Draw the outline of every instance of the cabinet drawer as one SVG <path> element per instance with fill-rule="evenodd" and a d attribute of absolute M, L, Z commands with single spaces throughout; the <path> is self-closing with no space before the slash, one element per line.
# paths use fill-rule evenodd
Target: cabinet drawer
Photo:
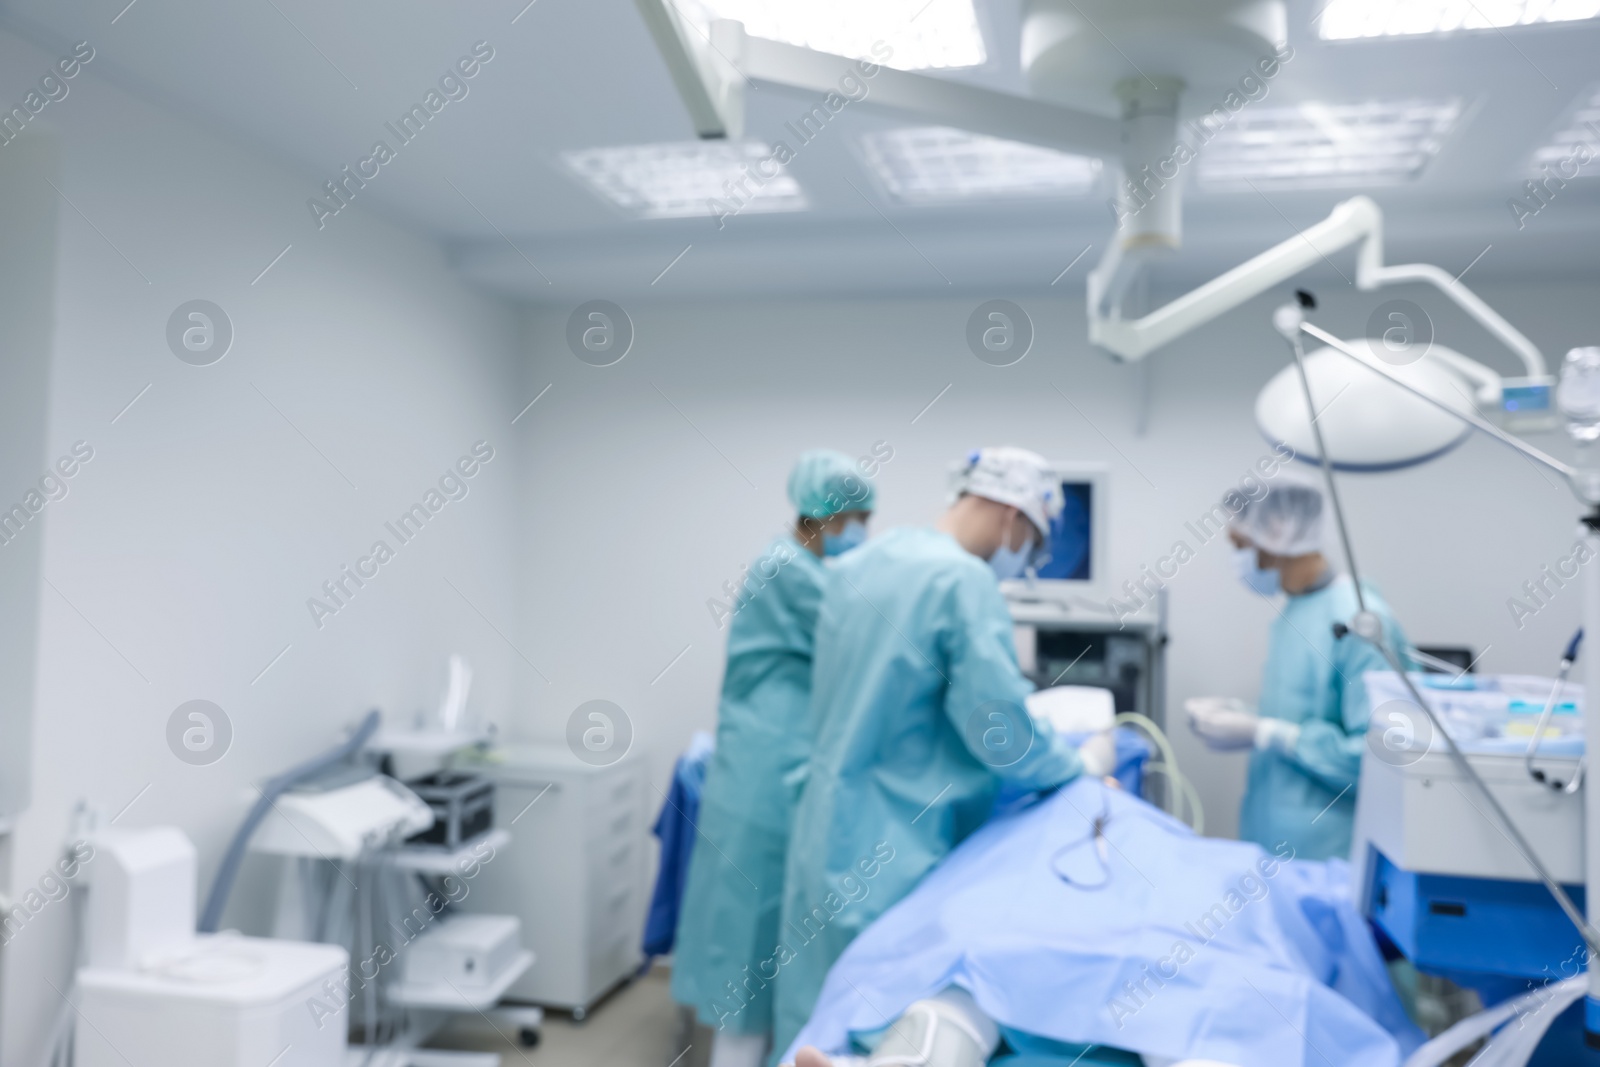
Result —
<path fill-rule="evenodd" d="M 597 953 L 614 942 L 619 941 L 628 944 L 636 943 L 642 936 L 642 922 L 638 910 L 639 892 L 633 884 L 599 888 L 590 916 L 589 943 L 591 953 Z"/>
<path fill-rule="evenodd" d="M 640 829 L 642 822 L 637 811 L 631 808 L 604 812 L 591 811 L 586 822 L 586 832 L 585 851 L 592 853 L 598 851 L 605 852 L 619 842 L 632 840 L 642 835 Z"/>
<path fill-rule="evenodd" d="M 636 806 L 639 798 L 639 785 L 637 776 L 629 771 L 616 774 L 593 784 L 589 791 L 591 805 L 595 810 L 606 811 L 627 809 Z"/>
<path fill-rule="evenodd" d="M 591 883 L 599 894 L 604 896 L 615 886 L 623 883 L 634 884 L 641 880 L 639 863 L 642 849 L 639 841 L 635 836 L 624 840 L 593 841 L 588 859 L 588 870 Z"/>
<path fill-rule="evenodd" d="M 637 813 L 642 810 L 638 781 L 630 773 L 591 783 L 587 790 L 585 819 L 587 823 L 598 831 L 605 832 L 619 816 Z"/>

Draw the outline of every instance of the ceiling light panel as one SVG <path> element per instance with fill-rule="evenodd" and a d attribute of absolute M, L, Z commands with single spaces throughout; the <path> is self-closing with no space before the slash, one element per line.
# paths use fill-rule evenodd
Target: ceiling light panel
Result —
<path fill-rule="evenodd" d="M 1214 188 L 1261 186 L 1329 187 L 1392 184 L 1416 179 L 1436 154 L 1462 111 L 1459 102 L 1416 100 L 1339 105 L 1309 103 L 1293 107 L 1247 109 L 1213 137 L 1198 157 L 1198 178 L 1202 185 Z"/>
<path fill-rule="evenodd" d="M 644 218 L 672 218 L 802 210 L 809 206 L 801 186 L 775 163 L 773 149 L 762 142 L 691 142 L 598 148 L 562 153 L 563 164 L 608 200 Z"/>
<path fill-rule="evenodd" d="M 703 29 L 715 18 L 740 20 L 747 34 L 857 59 L 867 59 L 902 70 L 974 67 L 987 61 L 986 51 L 973 0 L 680 0 L 679 11 Z"/>
<path fill-rule="evenodd" d="M 1493 29 L 1525 25 L 1593 19 L 1600 15 L 1600 0 L 1331 0 L 1318 21 L 1319 36 L 1330 40 L 1451 33 L 1460 30 Z"/>
<path fill-rule="evenodd" d="M 1101 167 L 1099 160 L 945 127 L 917 127 L 870 134 L 861 140 L 866 162 L 893 198 L 907 204 L 1039 196 L 1072 196 L 1090 193 L 1096 186 Z"/>
<path fill-rule="evenodd" d="M 1578 175 L 1591 176 L 1600 173 L 1600 165 L 1594 161 L 1600 158 L 1600 84 L 1587 89 L 1569 109 L 1544 146 L 1537 150 L 1533 159 L 1533 170 L 1540 171 L 1548 164 L 1564 177 L 1575 176 L 1571 173 L 1575 168 Z M 1591 161 L 1587 164 L 1581 163 L 1585 153 Z"/>

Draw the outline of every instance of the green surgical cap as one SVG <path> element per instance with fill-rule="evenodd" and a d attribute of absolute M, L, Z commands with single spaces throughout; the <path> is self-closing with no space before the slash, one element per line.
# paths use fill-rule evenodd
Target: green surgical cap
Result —
<path fill-rule="evenodd" d="M 810 450 L 800 456 L 788 479 L 788 496 L 800 517 L 825 519 L 844 511 L 872 511 L 874 506 L 875 492 L 872 483 L 861 475 L 854 460 L 844 454 L 830 450 Z"/>

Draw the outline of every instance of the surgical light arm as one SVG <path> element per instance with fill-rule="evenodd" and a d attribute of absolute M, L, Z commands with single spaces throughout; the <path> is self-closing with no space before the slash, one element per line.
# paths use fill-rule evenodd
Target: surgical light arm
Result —
<path fill-rule="evenodd" d="M 742 22 L 720 19 L 703 28 L 683 17 L 669 0 L 636 0 L 638 5 L 702 139 L 743 138 L 746 90 L 750 86 L 788 89 L 818 95 L 864 92 L 852 105 L 1078 154 L 1114 158 L 1120 153 L 1122 123 L 1112 118 L 947 79 L 882 66 L 874 60 L 857 60 L 745 34 Z M 863 89 L 851 90 L 840 81 L 851 76 Z M 863 75 L 863 63 L 874 73 Z"/>
<path fill-rule="evenodd" d="M 1182 180 L 1163 180 L 1149 173 L 1175 141 L 1181 81 L 1142 79 L 1135 89 L 1125 90 L 1122 120 L 938 77 L 875 66 L 869 79 L 862 61 L 747 35 L 741 22 L 718 19 L 704 27 L 682 16 L 672 0 L 636 0 L 701 138 L 742 138 L 745 131 L 745 104 L 749 86 L 782 88 L 817 94 L 846 94 L 846 84 L 861 86 L 853 105 L 1064 151 L 1119 161 L 1124 173 L 1159 186 L 1148 202 L 1130 205 L 1127 188 L 1119 190 L 1119 229 L 1087 283 L 1089 339 L 1122 360 L 1134 361 L 1351 246 L 1358 245 L 1355 284 L 1363 292 L 1408 281 L 1433 285 L 1518 356 L 1529 378 L 1544 379 L 1548 370 L 1539 348 L 1450 274 L 1429 264 L 1383 265 L 1383 215 L 1375 202 L 1361 195 L 1340 203 L 1326 219 L 1139 319 L 1121 317 L 1122 299 L 1153 257 L 1178 248 L 1181 230 Z M 1476 386 L 1478 404 L 1489 407 L 1500 400 L 1500 376 L 1473 361 L 1441 354 L 1445 362 Z"/>
<path fill-rule="evenodd" d="M 1380 207 L 1368 197 L 1357 196 L 1338 204 L 1328 218 L 1137 320 L 1124 320 L 1107 309 L 1117 301 L 1111 284 L 1121 268 L 1118 245 L 1089 276 L 1088 301 L 1090 341 L 1131 362 L 1279 285 L 1345 248 L 1358 244 L 1355 285 L 1364 292 L 1407 281 L 1434 285 L 1519 357 L 1529 377 L 1546 377 L 1547 369 L 1541 352 L 1531 341 L 1462 284 L 1440 268 L 1425 264 L 1383 266 L 1383 221 Z M 1479 386 L 1480 403 L 1499 399 L 1499 378 L 1491 370 L 1466 360 L 1449 359 L 1451 367 Z"/>

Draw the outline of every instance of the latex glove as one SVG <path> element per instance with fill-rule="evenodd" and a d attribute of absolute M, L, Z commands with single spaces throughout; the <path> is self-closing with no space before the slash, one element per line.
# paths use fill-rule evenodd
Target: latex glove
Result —
<path fill-rule="evenodd" d="M 1254 744 L 1258 750 L 1275 750 L 1282 753 L 1292 753 L 1297 746 L 1301 730 L 1298 724 L 1284 720 L 1268 717 L 1261 717 L 1257 723 Z"/>
<path fill-rule="evenodd" d="M 1184 706 L 1192 729 L 1212 749 L 1218 751 L 1236 751 L 1255 747 L 1259 716 L 1240 700 L 1224 697 L 1200 697 L 1187 700 Z"/>
<path fill-rule="evenodd" d="M 1115 744 L 1111 731 L 1107 730 L 1094 734 L 1079 747 L 1079 754 L 1083 764 L 1085 774 L 1097 778 L 1107 777 L 1115 771 L 1117 762 Z"/>

